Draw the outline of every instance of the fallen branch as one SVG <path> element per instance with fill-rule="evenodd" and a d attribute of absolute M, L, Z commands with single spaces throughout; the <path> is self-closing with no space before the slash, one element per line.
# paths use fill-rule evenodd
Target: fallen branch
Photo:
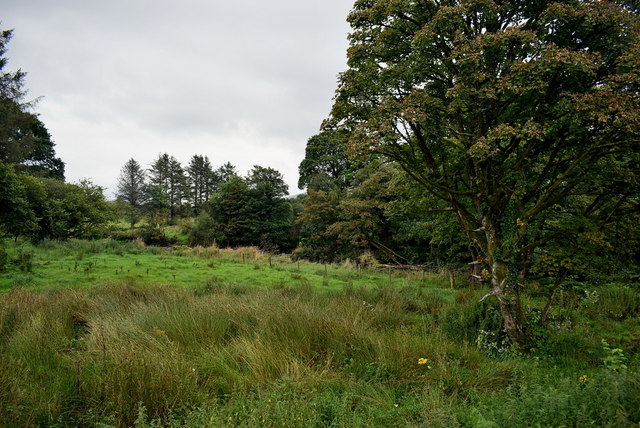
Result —
<path fill-rule="evenodd" d="M 493 289 L 492 291 L 481 298 L 479 302 L 483 302 L 486 299 L 490 297 L 496 296 L 499 292 L 499 290 Z"/>

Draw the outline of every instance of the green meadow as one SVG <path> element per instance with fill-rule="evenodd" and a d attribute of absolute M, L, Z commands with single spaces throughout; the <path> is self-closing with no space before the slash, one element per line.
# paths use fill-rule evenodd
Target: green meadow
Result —
<path fill-rule="evenodd" d="M 110 240 L 94 241 L 72 240 L 65 243 L 48 241 L 36 246 L 26 242 L 7 249 L 8 257 L 16 261 L 0 278 L 0 291 L 16 286 L 28 286 L 38 288 L 54 286 L 77 287 L 110 283 L 169 285 L 180 287 L 198 287 L 221 283 L 255 287 L 280 287 L 304 285 L 314 287 L 318 292 L 339 290 L 346 286 L 392 285 L 396 286 L 434 284 L 448 286 L 448 279 L 430 272 L 407 272 L 385 269 L 360 270 L 354 264 L 346 263 L 341 265 L 329 264 L 324 265 L 302 261 L 294 261 L 287 255 L 270 255 L 252 247 L 234 249 L 171 247 L 166 248 L 150 247 L 135 243 L 122 243 Z"/>
<path fill-rule="evenodd" d="M 479 302 L 485 290 L 467 287 L 462 281 L 452 290 L 446 273 L 357 268 L 349 263 L 325 266 L 260 252 L 253 248 L 160 248 L 108 240 L 94 241 L 44 242 L 38 245 L 5 242 L 5 268 L 0 279 L 0 426 L 101 427 L 372 427 L 421 427 L 636 426 L 640 419 L 640 345 L 640 299 L 637 288 L 623 284 L 566 291 L 553 310 L 549 328 L 537 332 L 538 349 L 524 355 L 511 348 L 501 329 L 501 315 L 491 302 Z M 534 312 L 545 303 L 533 290 L 524 299 Z"/>

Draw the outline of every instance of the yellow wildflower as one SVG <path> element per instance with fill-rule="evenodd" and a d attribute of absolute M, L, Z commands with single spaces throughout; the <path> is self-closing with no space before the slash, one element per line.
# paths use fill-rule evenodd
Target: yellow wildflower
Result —
<path fill-rule="evenodd" d="M 428 363 L 428 359 L 424 358 L 419 358 L 418 360 L 418 364 L 420 365 L 424 365 Z"/>
<path fill-rule="evenodd" d="M 583 375 L 578 378 L 579 382 L 584 385 L 585 384 L 589 382 L 590 380 L 587 375 Z"/>

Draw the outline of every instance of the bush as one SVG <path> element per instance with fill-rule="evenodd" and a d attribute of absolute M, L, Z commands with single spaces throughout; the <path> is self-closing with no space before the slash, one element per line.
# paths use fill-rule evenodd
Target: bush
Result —
<path fill-rule="evenodd" d="M 142 229 L 141 237 L 143 241 L 146 245 L 150 245 L 163 247 L 167 247 L 173 245 L 177 243 L 177 238 L 168 236 L 165 232 L 163 228 L 159 226 L 149 225 Z"/>
<path fill-rule="evenodd" d="M 4 271 L 6 268 L 9 262 L 9 256 L 6 250 L 2 248 L 0 248 L 0 272 Z"/>
<path fill-rule="evenodd" d="M 178 229 L 182 235 L 189 235 L 194 226 L 196 219 L 191 217 L 186 217 L 188 218 L 180 218 L 177 223 Z"/>
<path fill-rule="evenodd" d="M 110 233 L 110 237 L 115 240 L 122 241 L 133 241 L 137 239 L 141 238 L 142 230 L 140 229 L 135 229 L 131 229 L 121 230 L 114 230 Z"/>
<path fill-rule="evenodd" d="M 199 245 L 207 247 L 212 245 L 216 242 L 214 229 L 216 224 L 214 220 L 206 213 L 202 213 L 196 220 L 194 224 L 189 228 L 188 235 L 188 244 L 191 246 L 195 246 Z"/>
<path fill-rule="evenodd" d="M 532 426 L 549 427 L 582 427 L 586 426 L 615 427 L 637 426 L 640 421 L 640 378 L 639 374 L 621 373 L 613 373 L 602 370 L 592 377 L 578 374 L 571 378 L 545 378 L 532 385 L 524 385 L 508 388 L 504 393 L 481 399 L 479 403 L 462 412 L 462 419 L 466 426 L 477 427 L 528 427 Z"/>
<path fill-rule="evenodd" d="M 32 273 L 33 269 L 33 264 L 34 256 L 33 252 L 18 250 L 17 256 L 14 260 L 14 264 L 19 268 L 19 270 L 25 273 Z"/>

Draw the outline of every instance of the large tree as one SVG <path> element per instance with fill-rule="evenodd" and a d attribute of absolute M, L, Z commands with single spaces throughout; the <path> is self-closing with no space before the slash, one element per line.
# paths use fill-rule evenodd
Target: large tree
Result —
<path fill-rule="evenodd" d="M 28 173 L 36 176 L 52 178 L 64 181 L 65 164 L 60 158 L 56 157 L 54 147 L 55 145 L 48 130 L 43 123 L 37 116 L 33 115 L 31 121 L 28 131 L 32 137 L 32 144 L 31 149 L 27 155 L 23 157 L 18 166 L 19 169 L 24 170 Z"/>
<path fill-rule="evenodd" d="M 148 199 L 148 191 L 146 183 L 146 174 L 140 165 L 135 159 L 131 158 L 125 164 L 122 168 L 118 179 L 117 186 L 116 197 L 127 205 L 127 209 L 126 214 L 132 228 L 138 220 L 142 217 L 143 208 Z"/>
<path fill-rule="evenodd" d="M 350 36 L 349 69 L 341 75 L 332 115 L 326 126 L 352 130 L 351 147 L 356 150 L 379 153 L 394 159 L 424 189 L 447 203 L 456 213 L 457 219 L 486 266 L 492 289 L 488 295 L 496 298 L 501 309 L 506 331 L 513 343 L 528 345 L 527 316 L 520 300 L 517 272 L 526 272 L 538 249 L 568 233 L 583 233 L 579 226 L 567 229 L 544 227 L 545 219 L 560 207 L 580 199 L 573 212 L 576 219 L 590 213 L 608 222 L 617 213 L 637 207 L 640 106 L 640 47 L 638 15 L 629 7 L 612 1 L 522 1 L 463 0 L 442 2 L 433 0 L 357 0 L 348 18 L 353 30 Z"/>
<path fill-rule="evenodd" d="M 284 198 L 288 193 L 288 187 L 279 172 L 271 168 L 254 166 L 246 178 L 231 176 L 228 181 L 222 184 L 219 191 L 212 196 L 210 203 L 206 204 L 207 210 L 206 215 L 199 217 L 196 227 L 198 234 L 202 233 L 203 225 L 211 223 L 213 225 L 211 235 L 194 241 L 205 244 L 210 240 L 214 241 L 223 246 L 257 245 L 266 249 L 291 248 L 290 233 L 292 228 L 293 214 L 291 204 Z"/>
<path fill-rule="evenodd" d="M 254 165 L 245 179 L 249 190 L 249 196 L 245 210 L 248 221 L 250 240 L 255 244 L 267 249 L 283 248 L 289 245 L 289 234 L 292 228 L 293 216 L 292 206 L 285 198 L 288 194 L 288 186 L 284 181 L 282 174 L 273 168 Z"/>
<path fill-rule="evenodd" d="M 310 188 L 304 198 L 303 207 L 296 221 L 301 237 L 296 251 L 301 257 L 322 261 L 338 261 L 347 258 L 355 259 L 369 251 L 380 261 L 403 264 L 412 263 L 432 263 L 440 265 L 457 265 L 469 262 L 465 252 L 466 248 L 453 214 L 442 202 L 427 194 L 412 181 L 394 163 L 373 161 L 356 171 L 348 189 L 341 191 L 336 187 L 326 190 Z"/>
<path fill-rule="evenodd" d="M 222 185 L 219 191 L 212 198 L 208 208 L 210 216 L 214 220 L 215 224 L 213 230 L 213 241 L 222 246 L 234 246 L 249 245 L 253 244 L 248 237 L 249 233 L 249 219 L 246 214 L 246 208 L 249 198 L 249 190 L 244 179 L 235 175 Z M 208 223 L 208 218 L 201 218 Z"/>
<path fill-rule="evenodd" d="M 305 151 L 305 157 L 299 165 L 299 176 L 298 187 L 302 189 L 307 188 L 315 190 L 328 190 L 333 187 L 345 188 L 353 177 L 354 167 L 347 154 L 347 145 L 349 133 L 343 130 L 327 129 L 313 136 L 308 140 Z"/>
<path fill-rule="evenodd" d="M 178 160 L 174 157 L 165 153 L 159 155 L 157 159 L 152 163 L 149 172 L 151 185 L 148 189 L 153 189 L 156 195 L 150 194 L 150 199 L 157 199 L 158 191 L 162 192 L 169 206 L 169 215 L 171 220 L 181 213 L 185 202 L 189 199 L 189 192 L 187 180 L 184 170 Z"/>
<path fill-rule="evenodd" d="M 38 229 L 37 223 L 38 219 L 30 204 L 27 192 L 19 177 L 16 173 L 12 165 L 7 165 L 1 162 L 0 164 L 0 238 L 7 236 L 17 237 L 20 235 L 28 234 Z"/>
<path fill-rule="evenodd" d="M 189 187 L 194 211 L 197 215 L 200 211 L 202 204 L 208 201 L 218 185 L 218 179 L 217 175 L 213 170 L 209 158 L 201 155 L 193 155 L 187 168 Z"/>
<path fill-rule="evenodd" d="M 41 204 L 45 207 L 34 207 L 34 211 L 41 212 L 38 232 L 31 236 L 36 239 L 48 238 L 53 239 L 66 239 L 70 238 L 91 239 L 104 236 L 106 224 L 114 219 L 113 207 L 105 199 L 103 188 L 85 180 L 75 184 L 65 183 L 59 180 L 47 178 L 40 178 L 35 182 L 24 181 L 32 204 Z M 44 196 L 44 204 L 41 203 Z"/>
<path fill-rule="evenodd" d="M 231 178 L 239 176 L 239 175 L 235 166 L 229 162 L 222 165 L 217 169 L 216 169 L 215 173 L 220 185 L 228 182 Z"/>
<path fill-rule="evenodd" d="M 25 101 L 26 91 L 24 87 L 24 78 L 27 74 L 22 71 L 10 72 L 4 71 L 8 61 L 6 56 L 7 46 L 13 34 L 13 30 L 0 30 L 0 161 L 7 163 L 15 163 L 20 161 L 31 152 L 33 142 L 32 137 L 26 130 L 30 127 L 32 117 L 27 111 L 29 105 Z"/>
<path fill-rule="evenodd" d="M 48 131 L 36 115 L 30 111 L 35 101 L 27 101 L 24 86 L 24 79 L 27 74 L 20 70 L 13 72 L 5 72 L 4 70 L 8 62 L 5 56 L 7 44 L 12 36 L 12 30 L 1 30 L 0 35 L 0 161 L 17 165 L 19 170 L 25 170 L 31 174 L 64 180 L 64 164 L 59 158 L 55 157 L 54 146 Z"/>

